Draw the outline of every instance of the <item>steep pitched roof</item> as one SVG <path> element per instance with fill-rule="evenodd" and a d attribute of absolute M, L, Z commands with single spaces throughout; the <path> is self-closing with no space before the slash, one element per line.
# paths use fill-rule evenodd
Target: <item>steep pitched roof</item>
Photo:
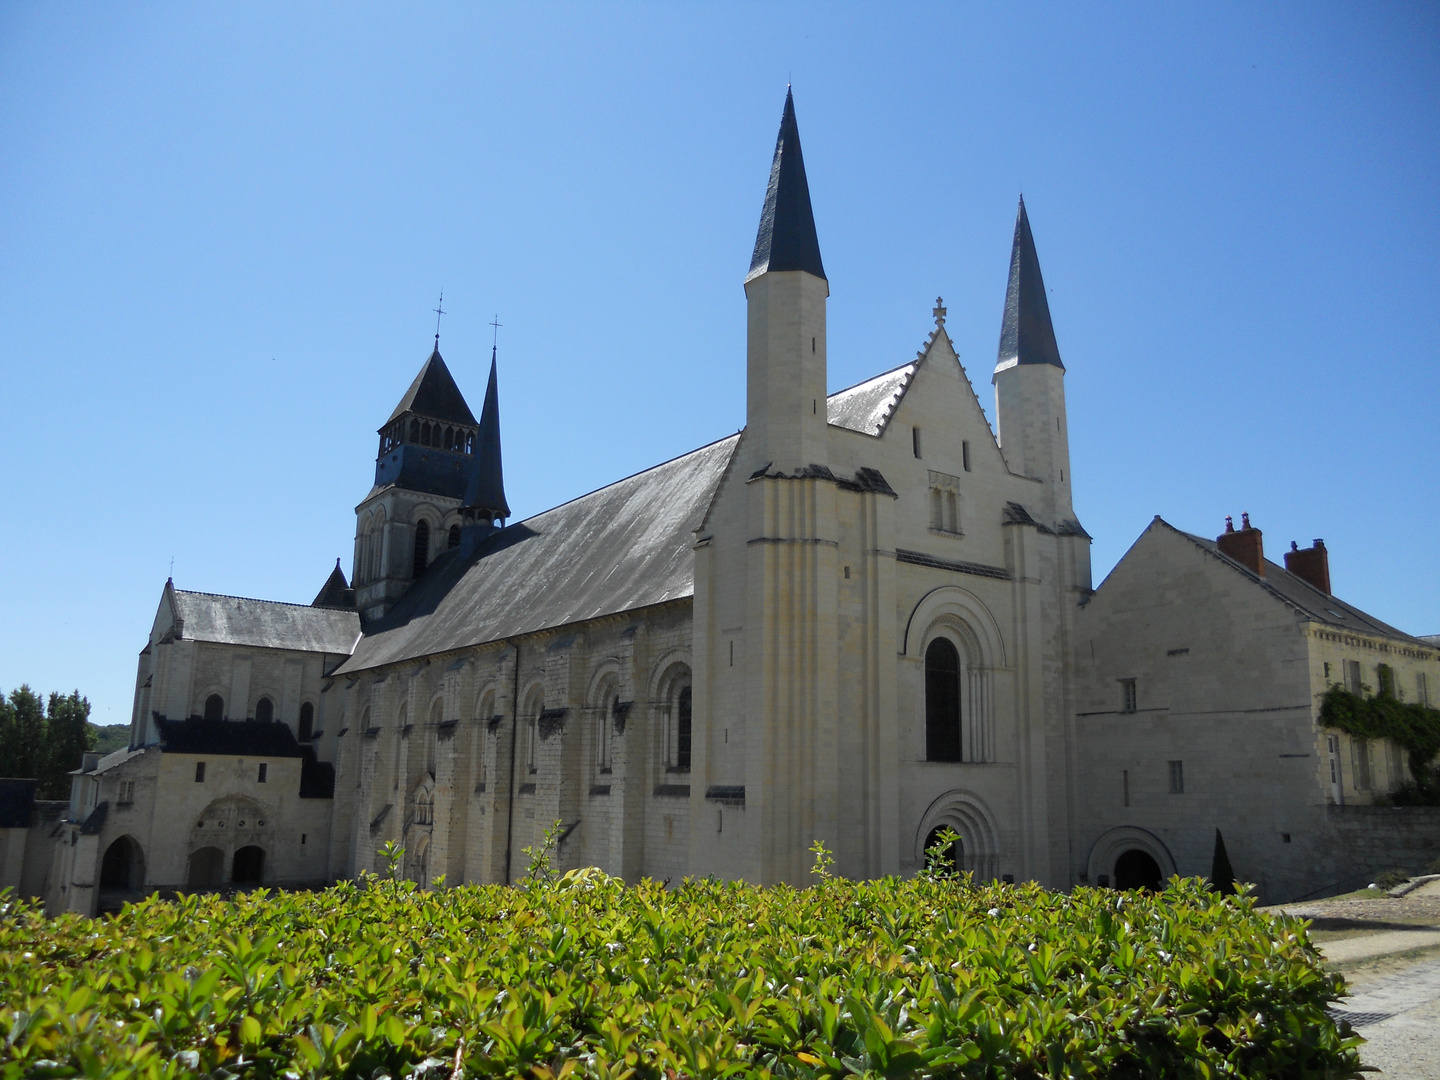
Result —
<path fill-rule="evenodd" d="M 1264 576 L 1259 576 L 1241 563 L 1225 555 L 1214 540 L 1179 530 L 1157 516 L 1155 521 L 1194 543 L 1244 574 L 1259 587 L 1265 589 L 1312 621 L 1355 632 L 1398 639 L 1421 645 L 1426 642 L 1376 618 L 1335 596 L 1323 592 L 1303 579 L 1288 572 L 1283 566 L 1266 559 Z"/>
<path fill-rule="evenodd" d="M 30 826 L 38 780 L 26 778 L 0 778 L 0 829 L 26 828 Z"/>
<path fill-rule="evenodd" d="M 467 482 L 463 506 L 467 508 L 481 509 L 493 512 L 502 518 L 509 518 L 510 512 L 504 493 L 496 357 L 492 346 L 492 362 L 474 451 L 474 462 Z"/>
<path fill-rule="evenodd" d="M 788 88 L 758 233 L 747 280 L 769 271 L 804 271 L 822 279 L 826 278 L 821 258 L 791 93 Z"/>
<path fill-rule="evenodd" d="M 338 673 L 347 673 L 627 611 L 694 595 L 694 532 L 740 438 L 736 434 L 496 532 L 467 558 L 455 548 L 441 554 L 391 611 L 370 628 Z"/>
<path fill-rule="evenodd" d="M 198 717 L 181 720 L 157 719 L 163 752 L 185 754 L 208 754 L 230 756 L 258 756 L 274 758 L 303 757 L 305 753 L 286 724 L 245 721 L 206 720 Z"/>
<path fill-rule="evenodd" d="M 353 609 L 355 605 L 354 594 L 340 567 L 340 561 L 337 557 L 336 565 L 310 606 L 316 608 Z"/>
<path fill-rule="evenodd" d="M 175 636 L 200 641 L 345 655 L 351 652 L 360 634 L 359 615 L 352 611 L 179 590 L 167 585 L 171 594 L 176 621 Z"/>
<path fill-rule="evenodd" d="M 407 411 L 434 419 L 473 426 L 476 422 L 463 396 L 438 351 L 438 345 L 423 365 L 409 388 L 386 422 L 388 424 Z"/>
<path fill-rule="evenodd" d="M 1045 288 L 1025 205 L 1021 197 L 1017 214 L 996 371 L 1020 364 L 1047 364 L 1063 369 L 1051 319 Z"/>
<path fill-rule="evenodd" d="M 827 422 L 831 425 L 873 436 L 880 436 L 918 368 L 919 363 L 917 359 L 827 397 Z"/>

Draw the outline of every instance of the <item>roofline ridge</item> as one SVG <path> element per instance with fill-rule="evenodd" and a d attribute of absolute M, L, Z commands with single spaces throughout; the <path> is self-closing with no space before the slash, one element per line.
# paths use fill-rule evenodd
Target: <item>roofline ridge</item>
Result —
<path fill-rule="evenodd" d="M 173 589 L 177 596 L 181 594 L 210 597 L 224 599 L 244 600 L 250 602 L 272 604 L 322 612 L 331 611 L 337 611 L 343 614 L 357 614 L 353 610 L 347 609 L 325 608 L 315 607 L 311 604 L 287 601 L 272 600 L 256 597 L 243 596 L 234 594 L 221 594 L 200 590 L 191 590 Z"/>
<path fill-rule="evenodd" d="M 886 376 L 894 373 L 906 367 L 916 364 L 918 357 L 903 362 L 891 368 L 866 378 L 856 383 L 836 391 L 827 395 L 827 401 L 839 395 L 859 388 Z"/>

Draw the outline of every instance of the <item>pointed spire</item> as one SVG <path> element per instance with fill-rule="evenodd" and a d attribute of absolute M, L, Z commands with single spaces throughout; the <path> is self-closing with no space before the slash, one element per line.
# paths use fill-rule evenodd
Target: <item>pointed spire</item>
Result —
<path fill-rule="evenodd" d="M 747 281 L 769 271 L 803 271 L 825 280 L 791 93 L 788 88 L 759 229 Z"/>
<path fill-rule="evenodd" d="M 496 351 L 492 345 L 492 362 L 474 450 L 474 461 L 466 489 L 463 510 L 487 512 L 491 518 L 508 518 L 510 514 L 503 487 Z"/>
<path fill-rule="evenodd" d="M 387 425 L 408 411 L 433 419 L 473 426 L 476 421 L 439 352 L 437 344 L 387 421 Z"/>
<path fill-rule="evenodd" d="M 996 371 L 1018 364 L 1048 364 L 1064 370 L 1055 337 L 1044 284 L 1031 230 L 1022 195 L 1017 214 Z"/>
<path fill-rule="evenodd" d="M 312 603 L 312 607 L 323 608 L 354 609 L 354 594 L 341 569 L 339 557 L 336 559 L 336 565 Z"/>

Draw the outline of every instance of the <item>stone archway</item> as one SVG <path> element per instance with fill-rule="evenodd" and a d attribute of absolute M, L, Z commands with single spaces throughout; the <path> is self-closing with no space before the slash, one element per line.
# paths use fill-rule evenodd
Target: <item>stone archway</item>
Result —
<path fill-rule="evenodd" d="M 912 858 L 917 869 L 924 869 L 927 847 L 933 844 L 940 831 L 948 826 L 960 837 L 950 854 L 958 871 L 973 873 L 976 881 L 988 881 L 998 877 L 1001 854 L 993 816 L 982 799 L 970 792 L 956 789 L 945 793 L 934 800 L 923 815 L 916 830 Z"/>
<path fill-rule="evenodd" d="M 1174 860 L 1166 845 L 1154 834 L 1138 827 L 1124 826 L 1108 830 L 1098 838 L 1092 846 L 1087 863 L 1087 879 L 1092 885 L 1116 886 L 1118 872 L 1124 859 L 1123 869 L 1127 882 L 1142 874 L 1147 882 L 1152 880 L 1152 871 L 1149 863 L 1153 863 L 1160 885 L 1177 872 Z"/>

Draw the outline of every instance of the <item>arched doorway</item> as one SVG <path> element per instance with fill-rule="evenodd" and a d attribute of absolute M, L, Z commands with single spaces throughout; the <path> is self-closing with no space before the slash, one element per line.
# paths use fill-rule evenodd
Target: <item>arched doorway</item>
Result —
<path fill-rule="evenodd" d="M 1137 848 L 1132 848 L 1123 852 L 1116 860 L 1114 870 L 1114 880 L 1115 888 L 1123 890 L 1145 889 L 1151 891 L 1160 891 L 1162 887 L 1162 875 L 1159 865 L 1150 854 Z"/>
<path fill-rule="evenodd" d="M 217 847 L 207 846 L 194 851 L 190 856 L 187 874 L 187 888 L 193 891 L 207 891 L 219 889 L 223 883 L 224 855 L 223 851 Z"/>
<path fill-rule="evenodd" d="M 964 854 L 963 841 L 957 837 L 942 853 L 938 869 L 952 873 L 959 873 L 964 865 Z M 941 841 L 941 836 L 950 825 L 940 825 L 930 830 L 925 841 L 925 848 L 927 860 L 931 858 L 931 852 Z"/>
<path fill-rule="evenodd" d="M 143 886 L 144 874 L 143 853 L 138 843 L 128 836 L 122 836 L 110 844 L 102 858 L 100 885 L 101 890 L 137 891 Z"/>
<path fill-rule="evenodd" d="M 263 876 L 265 854 L 263 849 L 253 844 L 237 849 L 234 855 L 232 866 L 231 883 L 236 886 L 257 885 L 261 883 Z"/>

